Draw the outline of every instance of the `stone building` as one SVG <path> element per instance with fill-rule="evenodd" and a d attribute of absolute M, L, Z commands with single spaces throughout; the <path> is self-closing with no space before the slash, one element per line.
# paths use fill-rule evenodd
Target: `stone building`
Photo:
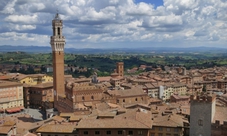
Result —
<path fill-rule="evenodd" d="M 19 112 L 24 109 L 23 96 L 23 85 L 21 83 L 5 81 L 0 81 L 0 110 L 1 112 L 5 112 L 10 113 Z"/>
<path fill-rule="evenodd" d="M 53 82 L 49 82 L 45 83 L 39 84 L 32 86 L 24 86 L 24 92 L 25 98 L 24 96 L 25 102 L 25 107 L 30 107 L 42 109 L 46 109 L 53 108 L 54 96 L 53 86 Z"/>
<path fill-rule="evenodd" d="M 191 95 L 190 100 L 191 105 L 190 110 L 190 136 L 211 136 L 211 124 L 215 114 L 216 96 L 206 96 L 205 95 L 201 96 L 197 96 Z"/>

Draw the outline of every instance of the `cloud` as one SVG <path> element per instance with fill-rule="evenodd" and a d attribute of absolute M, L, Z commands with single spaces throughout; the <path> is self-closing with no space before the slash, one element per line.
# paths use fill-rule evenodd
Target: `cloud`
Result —
<path fill-rule="evenodd" d="M 7 16 L 4 20 L 4 21 L 13 23 L 28 24 L 33 24 L 37 23 L 38 20 L 37 19 L 38 16 L 36 15 L 11 15 Z"/>
<path fill-rule="evenodd" d="M 203 44 L 206 45 L 223 46 L 226 44 L 227 36 L 226 37 L 227 29 L 226 21 L 227 17 L 226 11 L 227 5 L 227 0 L 163 0 L 163 5 L 155 8 L 154 4 L 142 2 L 137 3 L 133 0 L 77 0 L 68 0 L 66 1 L 60 0 L 4 0 L 0 4 L 0 28 L 1 44 L 11 43 L 12 44 L 23 44 L 27 45 L 31 44 L 44 45 L 49 46 L 49 37 L 52 33 L 52 28 L 51 23 L 57 8 L 64 23 L 63 33 L 66 38 L 67 44 L 66 46 L 74 46 L 75 44 L 98 47 L 118 47 L 114 45 L 115 42 L 119 46 L 124 46 L 129 45 L 148 46 L 156 45 L 165 46 L 182 46 L 183 43 L 186 46 L 195 46 Z"/>

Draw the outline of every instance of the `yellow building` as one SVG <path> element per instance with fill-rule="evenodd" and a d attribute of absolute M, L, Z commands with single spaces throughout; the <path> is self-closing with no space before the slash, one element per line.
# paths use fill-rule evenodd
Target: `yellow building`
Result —
<path fill-rule="evenodd" d="M 187 91 L 187 86 L 184 84 L 180 83 L 177 83 L 173 84 L 167 84 L 163 86 L 161 87 L 163 88 L 160 88 L 159 96 L 161 97 L 158 97 L 165 101 L 169 101 L 171 97 L 171 96 L 175 94 L 176 95 L 185 95 Z"/>
<path fill-rule="evenodd" d="M 23 102 L 23 85 L 21 83 L 13 82 L 4 81 L 0 81 L 0 111 L 3 112 L 9 112 L 7 113 L 17 112 L 21 111 L 24 107 Z"/>
<path fill-rule="evenodd" d="M 27 75 L 21 74 L 17 74 L 14 78 L 13 76 L 13 80 L 24 84 L 24 83 L 30 85 L 35 85 L 48 82 L 53 82 L 53 77 L 49 76 L 45 74 L 33 74 Z"/>

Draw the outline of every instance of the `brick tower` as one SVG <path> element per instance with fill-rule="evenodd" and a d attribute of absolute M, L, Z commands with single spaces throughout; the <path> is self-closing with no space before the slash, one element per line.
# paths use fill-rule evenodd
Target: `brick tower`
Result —
<path fill-rule="evenodd" d="M 63 25 L 63 21 L 60 18 L 58 12 L 55 17 L 52 21 L 53 35 L 50 39 L 50 43 L 52 48 L 52 53 L 53 71 L 53 77 L 54 95 L 54 107 L 57 108 L 58 104 L 57 105 L 59 97 L 64 98 L 65 96 L 64 76 L 64 52 L 65 38 L 62 34 Z"/>
<path fill-rule="evenodd" d="M 122 62 L 117 62 L 116 71 L 118 74 L 118 75 L 123 77 L 124 75 L 124 63 Z"/>

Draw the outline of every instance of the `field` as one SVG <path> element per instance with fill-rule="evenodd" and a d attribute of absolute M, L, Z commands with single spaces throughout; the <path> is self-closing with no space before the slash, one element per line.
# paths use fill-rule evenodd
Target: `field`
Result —
<path fill-rule="evenodd" d="M 70 53 L 65 53 L 65 65 L 69 67 L 87 68 L 89 72 L 88 76 L 92 74 L 95 69 L 101 76 L 108 75 L 113 72 L 116 67 L 116 62 L 123 61 L 124 63 L 125 70 L 130 69 L 144 65 L 151 66 L 154 68 L 159 67 L 164 68 L 164 66 L 183 66 L 188 69 L 195 68 L 205 68 L 217 66 L 223 66 L 227 65 L 227 54 L 223 53 L 166 53 L 162 53 L 130 54 L 118 53 L 96 54 L 81 54 L 81 55 Z M 39 66 L 46 67 L 52 65 L 52 53 L 36 53 L 14 52 L 8 52 L 6 53 L 0 53 L 0 65 L 7 64 L 20 65 Z M 82 72 L 81 74 L 86 74 Z M 71 74 L 73 73 L 68 73 Z"/>

